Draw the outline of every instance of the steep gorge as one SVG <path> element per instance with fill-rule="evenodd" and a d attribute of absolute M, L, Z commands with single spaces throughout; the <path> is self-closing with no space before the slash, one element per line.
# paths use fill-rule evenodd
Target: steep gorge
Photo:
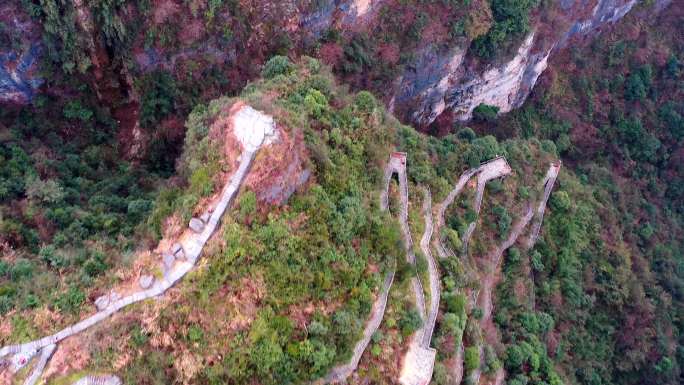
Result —
<path fill-rule="evenodd" d="M 113 112 L 126 136 L 133 138 L 128 150 L 130 155 L 142 151 L 134 143 L 144 141 L 138 126 L 139 100 L 133 83 L 148 72 L 163 68 L 182 80 L 188 65 L 199 66 L 200 72 L 215 68 L 232 81 L 218 91 L 234 91 L 259 74 L 255 69 L 274 53 L 281 52 L 326 55 L 325 46 L 318 48 L 317 42 L 328 31 L 333 30 L 350 37 L 373 34 L 379 19 L 393 4 L 388 0 L 362 1 L 326 1 L 313 4 L 286 1 L 275 4 L 257 2 L 245 8 L 233 7 L 207 20 L 212 8 L 187 9 L 175 0 L 154 2 L 157 8 L 151 11 L 128 6 L 112 10 L 123 23 L 142 23 L 149 28 L 127 28 L 123 52 L 114 50 L 81 1 L 74 2 L 76 34 L 84 43 L 92 64 L 85 79 L 91 82 L 100 102 L 114 108 Z M 424 128 L 436 122 L 449 123 L 455 120 L 469 120 L 478 104 L 496 105 L 502 114 L 522 105 L 554 53 L 582 39 L 591 38 L 635 8 L 641 17 L 648 18 L 664 10 L 672 1 L 664 0 L 638 6 L 638 0 L 565 0 L 550 5 L 532 15 L 530 30 L 510 53 L 491 59 L 483 59 L 472 53 L 471 39 L 450 39 L 439 43 L 427 42 L 401 54 L 412 59 L 397 67 L 399 76 L 376 91 L 395 113 L 405 121 Z M 10 34 L 22 43 L 0 48 L 0 102 L 29 103 L 36 92 L 49 92 L 52 82 L 38 74 L 38 63 L 47 54 L 40 39 L 41 20 L 28 16 L 17 0 L 4 5 L 6 11 L 1 18 Z M 157 38 L 170 39 L 171 45 L 158 40 L 150 45 L 148 29 L 155 31 Z M 178 24 L 183 26 L 175 35 L 159 35 Z M 351 83 L 361 88 L 370 81 L 362 76 Z M 228 25 L 224 31 L 214 26 L 219 18 Z M 119 57 L 122 53 L 130 59 L 128 65 Z M 287 39 L 279 31 L 287 31 Z M 385 53 L 373 52 L 379 57 Z"/>

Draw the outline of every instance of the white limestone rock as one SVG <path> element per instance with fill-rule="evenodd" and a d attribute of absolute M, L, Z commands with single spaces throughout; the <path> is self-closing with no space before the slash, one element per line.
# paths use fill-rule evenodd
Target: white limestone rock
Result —
<path fill-rule="evenodd" d="M 278 136 L 274 119 L 270 116 L 249 106 L 244 106 L 234 115 L 234 134 L 241 143 L 244 149 L 251 152 L 256 151 L 262 144 L 267 145 L 272 143 L 277 140 Z"/>
<path fill-rule="evenodd" d="M 107 308 L 109 306 L 110 302 L 110 296 L 108 295 L 104 295 L 97 298 L 94 303 L 98 310 L 103 310 Z"/>
<path fill-rule="evenodd" d="M 154 280 L 154 277 L 150 275 L 142 275 L 139 280 L 139 284 L 142 289 L 147 289 L 151 287 Z"/>
<path fill-rule="evenodd" d="M 200 233 L 203 231 L 204 227 L 204 222 L 201 220 L 197 218 L 192 218 L 189 223 L 189 225 L 190 229 L 196 233 Z"/>

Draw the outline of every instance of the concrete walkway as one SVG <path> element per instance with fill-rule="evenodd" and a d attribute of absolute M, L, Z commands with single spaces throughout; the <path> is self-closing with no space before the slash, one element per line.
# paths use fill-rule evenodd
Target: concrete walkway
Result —
<path fill-rule="evenodd" d="M 483 196 L 486 183 L 491 180 L 505 176 L 513 172 L 504 157 L 498 157 L 484 163 L 478 167 L 478 178 L 474 209 L 478 218 L 480 213 Z M 464 254 L 467 254 L 468 244 L 476 226 L 478 219 L 477 219 L 471 223 L 470 223 L 462 239 Z"/>
<path fill-rule="evenodd" d="M 526 247 L 529 249 L 533 247 L 537 240 L 540 232 L 547 203 L 560 170 L 561 166 L 560 159 L 559 161 L 551 163 L 543 181 L 544 193 L 542 200 L 540 201 L 536 211 L 536 216 L 531 234 L 526 243 Z"/>
<path fill-rule="evenodd" d="M 560 168 L 560 163 L 552 163 L 549 168 L 542 184 L 545 192 L 534 211 L 532 202 L 528 203 L 523 216 L 514 224 L 508 238 L 486 255 L 485 260 L 489 262 L 488 272 L 481 281 L 482 286 L 477 295 L 477 304 L 483 311 L 483 315 L 480 321 L 481 329 L 484 333 L 497 329 L 492 320 L 493 306 L 492 293 L 500 278 L 501 263 L 504 252 L 515 244 L 535 216 L 536 218 L 532 231 L 532 235 L 525 246 L 532 245 L 536 241 L 541 225 L 545 206 Z M 481 369 L 477 368 L 471 374 L 469 383 L 479 384 L 481 375 Z M 501 369 L 495 373 L 495 383 L 500 385 L 505 378 L 505 372 Z M 484 347 L 481 343 L 478 347 L 481 362 L 484 362 Z M 490 336 L 490 340 L 498 340 L 498 335 Z"/>
<path fill-rule="evenodd" d="M 359 362 L 373 335 L 379 327 L 383 318 L 389 293 L 395 273 L 393 269 L 386 277 L 381 291 L 372 308 L 370 317 L 366 323 L 362 337 L 355 345 L 352 356 L 348 362 L 334 367 L 324 379 L 314 382 L 315 384 L 326 383 L 337 383 L 346 381 L 351 374 L 357 369 Z M 406 174 L 406 154 L 394 152 L 391 156 L 384 173 L 383 186 L 380 195 L 380 209 L 386 212 L 389 208 L 389 185 L 393 174 L 398 172 L 400 184 L 402 205 L 400 209 L 400 220 L 403 238 L 407 253 L 407 261 L 415 263 L 415 256 L 413 252 L 413 245 L 407 222 L 408 218 L 408 194 Z"/>
<path fill-rule="evenodd" d="M 436 222 L 435 227 L 437 234 L 433 241 L 439 257 L 444 258 L 451 256 L 455 257 L 454 252 L 444 245 L 442 240 L 441 231 L 444 225 L 445 218 L 444 217 L 446 209 L 450 206 L 470 179 L 478 170 L 478 168 L 474 168 L 468 170 L 461 175 L 457 183 L 442 203 L 438 205 Z"/>
<path fill-rule="evenodd" d="M 416 305 L 423 321 L 423 327 L 412 336 L 408 351 L 404 358 L 399 381 L 405 385 L 411 385 L 421 382 L 426 377 L 428 382 L 431 377 L 436 351 L 433 349 L 421 347 L 422 338 L 427 326 L 426 308 L 423 288 L 419 276 L 411 278 L 411 283 L 416 301 Z M 406 153 L 393 152 L 385 170 L 385 177 L 384 184 L 388 187 L 391 177 L 394 173 L 398 173 L 401 200 L 400 217 L 400 224 L 407 253 L 407 262 L 415 266 L 415 256 L 413 250 L 413 244 L 410 229 L 408 223 L 408 185 L 406 169 Z M 381 197 L 381 207 L 386 208 L 388 204 L 388 191 L 386 187 Z"/>
<path fill-rule="evenodd" d="M 385 313 L 388 296 L 393 280 L 395 273 L 394 268 L 391 272 L 387 273 L 380 293 L 373 305 L 370 318 L 368 320 L 364 329 L 363 336 L 357 343 L 354 348 L 352 358 L 345 364 L 334 367 L 324 379 L 322 383 L 337 383 L 346 381 L 349 376 L 357 369 L 359 362 L 373 335 L 377 330 L 381 323 Z"/>
<path fill-rule="evenodd" d="M 438 269 L 430 248 L 430 243 L 433 233 L 433 227 L 431 197 L 430 190 L 423 188 L 424 197 L 423 208 L 425 227 L 420 243 L 421 249 L 427 260 L 430 285 L 430 306 L 423 326 L 412 338 L 407 352 L 404 358 L 399 382 L 404 385 L 421 385 L 429 383 L 432 377 L 436 355 L 436 350 L 430 346 L 431 340 L 439 310 L 440 296 L 440 282 Z"/>
<path fill-rule="evenodd" d="M 440 285 L 439 271 L 436 263 L 433 257 L 430 246 L 430 241 L 433 235 L 433 225 L 432 214 L 431 195 L 429 189 L 423 189 L 424 193 L 424 202 L 423 207 L 425 226 L 425 230 L 420 242 L 421 249 L 427 260 L 429 277 L 430 291 L 430 305 L 428 311 L 427 320 L 425 324 L 421 344 L 425 348 L 429 348 L 439 308 L 441 290 Z"/>
<path fill-rule="evenodd" d="M 202 232 L 197 234 L 188 229 L 183 235 L 179 241 L 186 257 L 185 261 L 176 260 L 172 267 L 164 274 L 163 278 L 154 282 L 151 288 L 143 290 L 109 303 L 107 307 L 73 325 L 69 326 L 55 334 L 33 341 L 21 344 L 6 346 L 0 349 L 0 358 L 8 358 L 12 365 L 12 370 L 16 372 L 28 363 L 33 356 L 45 348 L 52 346 L 64 339 L 74 335 L 106 319 L 128 305 L 161 295 L 178 281 L 193 268 L 195 263 L 201 252 L 204 245 L 213 233 L 226 209 L 236 195 L 243 180 L 248 171 L 254 156 L 254 152 L 244 151 L 241 157 L 239 168 L 234 174 L 230 182 L 224 189 L 220 199 Z"/>
<path fill-rule="evenodd" d="M 164 256 L 164 273 L 162 278 L 151 283 L 150 287 L 122 298 L 111 294 L 102 303 L 102 309 L 90 316 L 52 335 L 36 340 L 20 344 L 1 347 L 0 352 L 0 362 L 9 362 L 10 370 L 14 373 L 29 363 L 34 356 L 40 352 L 42 356 L 35 368 L 44 367 L 56 344 L 64 339 L 79 333 L 92 326 L 108 318 L 126 306 L 161 295 L 192 269 L 204 246 L 217 228 L 222 216 L 237 194 L 244 179 L 247 174 L 256 153 L 263 143 L 269 143 L 277 137 L 274 121 L 254 118 L 255 114 L 266 115 L 247 107 L 237 114 L 246 114 L 252 119 L 246 119 L 244 124 L 252 124 L 247 129 L 250 133 L 242 143 L 243 147 L 239 166 L 232 176 L 229 183 L 224 187 L 220 197 L 213 210 L 202 215 L 206 220 L 200 231 L 186 230 L 177 241 L 177 249 Z M 36 375 L 36 381 L 42 372 L 42 368 L 36 373 L 35 369 L 31 376 Z"/>

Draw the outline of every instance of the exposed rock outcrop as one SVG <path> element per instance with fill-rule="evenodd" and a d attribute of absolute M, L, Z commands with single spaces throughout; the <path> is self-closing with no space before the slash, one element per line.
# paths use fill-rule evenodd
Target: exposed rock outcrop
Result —
<path fill-rule="evenodd" d="M 9 2 L 0 4 L 0 49 L 0 103 L 26 104 L 31 101 L 38 88 L 44 83 L 37 70 L 37 63 L 42 51 L 40 40 L 41 27 L 29 17 L 18 2 Z"/>
<path fill-rule="evenodd" d="M 520 106 L 526 99 L 540 75 L 547 67 L 550 56 L 576 39 L 596 34 L 603 26 L 617 22 L 638 4 L 638 0 L 562 0 L 548 7 L 555 7 L 532 24 L 533 31 L 524 37 L 517 48 L 499 63 L 484 62 L 468 54 L 469 41 L 443 44 L 428 44 L 414 53 L 414 60 L 387 90 L 386 99 L 391 110 L 404 120 L 422 127 L 430 125 L 442 115 L 445 121 L 471 119 L 473 109 L 481 103 L 498 106 L 502 113 Z M 243 9 L 251 27 L 249 31 L 236 31 L 236 36 L 228 39 L 212 35 L 197 18 L 191 17 L 179 0 L 167 0 L 169 12 L 155 12 L 146 23 L 175 23 L 184 26 L 177 47 L 144 44 L 142 35 L 135 37 L 131 55 L 135 71 L 144 72 L 159 68 L 175 71 L 187 62 L 200 63 L 202 67 L 216 66 L 228 69 L 231 87 L 241 88 L 245 80 L 258 76 L 259 66 L 273 52 L 268 47 L 274 28 L 288 34 L 294 49 L 310 45 L 326 30 L 333 27 L 345 31 L 371 30 L 385 1 L 381 0 L 331 0 L 298 3 L 291 0 L 276 3 L 256 1 Z M 74 1 L 78 27 L 86 35 L 95 89 L 100 99 L 110 105 L 118 105 L 113 115 L 120 121 L 122 142 L 126 158 L 137 158 L 143 154 L 146 138 L 138 123 L 138 100 L 129 71 L 110 56 L 99 37 L 98 26 L 82 0 Z M 18 4 L 1 6 L 0 21 L 23 37 L 22 48 L 4 49 L 0 44 L 0 102 L 27 103 L 44 81 L 35 74 L 40 52 L 40 26 L 27 17 Z M 641 9 L 644 18 L 666 9 L 672 0 L 659 0 Z M 279 201 L 278 194 L 271 193 L 263 199 Z M 221 20 L 231 21 L 232 15 L 221 14 Z M 123 18 L 128 11 L 121 10 Z M 289 195 L 286 188 L 282 195 Z"/>
<path fill-rule="evenodd" d="M 620 20 L 637 4 L 638 0 L 599 0 L 591 7 L 592 2 L 573 0 L 563 0 L 559 5 L 559 15 L 555 20 L 547 22 L 553 27 L 566 25 L 565 29 L 541 32 L 544 27 L 549 28 L 542 22 L 536 26 L 537 31 L 526 35 L 513 57 L 500 64 L 482 68 L 482 64 L 467 55 L 466 50 L 454 48 L 447 50 L 436 47 L 427 47 L 417 58 L 414 65 L 408 67 L 398 81 L 398 85 L 389 106 L 406 120 L 423 127 L 427 126 L 436 120 L 438 116 L 448 111 L 457 120 L 471 119 L 474 108 L 482 103 L 499 107 L 501 113 L 507 112 L 522 105 L 542 72 L 547 68 L 549 57 L 560 48 L 567 46 L 572 39 L 595 34 L 602 27 Z M 669 4 L 669 0 L 662 0 L 649 8 L 648 15 L 659 12 Z"/>

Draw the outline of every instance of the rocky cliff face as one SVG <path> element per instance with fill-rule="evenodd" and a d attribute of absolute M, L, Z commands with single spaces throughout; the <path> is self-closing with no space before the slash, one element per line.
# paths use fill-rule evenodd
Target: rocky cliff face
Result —
<path fill-rule="evenodd" d="M 40 37 L 40 28 L 23 11 L 19 5 L 10 2 L 0 5 L 0 102 L 22 104 L 31 100 L 36 91 L 45 81 L 37 73 L 37 62 L 41 52 Z"/>
<path fill-rule="evenodd" d="M 559 0 L 551 16 L 540 17 L 515 51 L 499 63 L 483 63 L 468 53 L 468 42 L 457 44 L 430 44 L 415 53 L 413 64 L 407 66 L 384 96 L 393 111 L 406 121 L 425 128 L 443 115 L 449 120 L 469 120 L 476 106 L 482 103 L 498 106 L 502 113 L 522 105 L 541 73 L 546 69 L 549 57 L 575 39 L 596 34 L 601 27 L 619 20 L 637 5 L 638 0 Z M 202 26 L 202 20 L 192 18 L 182 11 L 183 5 L 175 0 L 160 1 L 152 15 L 155 22 L 167 22 L 170 17 L 182 26 L 180 45 L 168 48 L 142 45 L 142 36 L 138 37 L 131 56 L 138 72 L 146 72 L 160 67 L 172 71 L 182 66 L 183 61 L 210 62 L 234 74 L 241 80 L 231 82 L 237 85 L 259 72 L 255 63 L 263 62 L 271 51 L 266 46 L 271 43 L 275 35 L 286 33 L 294 45 L 292 49 L 316 40 L 328 28 L 335 27 L 344 31 L 372 30 L 372 24 L 385 0 L 332 0 L 298 3 L 287 1 L 278 3 L 256 2 L 242 13 L 249 25 L 248 36 L 238 30 L 229 44 L 221 43 Z M 28 102 L 43 82 L 36 74 L 35 67 L 40 51 L 39 30 L 17 2 L 3 6 L 2 22 L 21 37 L 23 45 L 0 45 L 0 101 Z M 102 68 L 108 67 L 107 53 L 92 38 L 91 55 L 96 83 L 105 83 L 102 77 L 117 75 Z M 651 14 L 664 9 L 672 0 L 658 0 L 644 13 Z M 84 31 L 92 30 L 92 20 L 82 16 L 79 21 Z M 126 99 L 107 97 L 108 90 L 96 86 L 96 92 L 105 94 L 104 99 Z M 170 15 L 156 9 L 175 9 Z M 225 15 L 226 20 L 232 20 L 233 15 Z"/>
<path fill-rule="evenodd" d="M 550 24 L 567 26 L 562 31 L 540 32 L 545 26 L 539 25 L 523 40 L 513 57 L 499 64 L 483 66 L 475 60 L 470 60 L 462 48 L 448 51 L 437 51 L 430 47 L 416 60 L 416 64 L 408 68 L 399 80 L 392 99 L 391 107 L 406 120 L 423 127 L 427 126 L 444 113 L 449 112 L 455 120 L 469 120 L 473 111 L 481 103 L 497 106 L 502 114 L 522 105 L 542 72 L 547 68 L 548 59 L 553 52 L 569 44 L 573 39 L 594 34 L 603 26 L 617 21 L 624 16 L 637 4 L 637 0 L 599 0 L 592 6 L 591 1 L 575 0 L 564 0 L 559 3 L 560 15 Z M 649 13 L 659 12 L 668 5 L 668 0 L 657 2 L 650 8 Z M 557 38 L 549 39 L 549 34 L 555 34 Z M 592 9 L 587 16 L 586 9 Z"/>

